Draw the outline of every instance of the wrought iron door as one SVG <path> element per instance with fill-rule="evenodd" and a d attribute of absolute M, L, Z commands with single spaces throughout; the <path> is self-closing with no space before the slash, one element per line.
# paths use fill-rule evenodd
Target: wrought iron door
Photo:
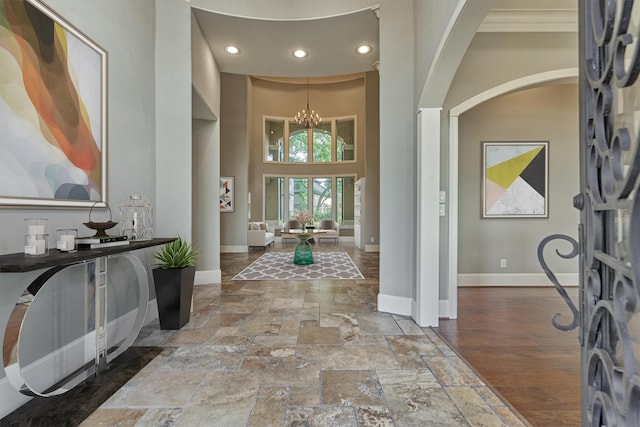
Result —
<path fill-rule="evenodd" d="M 557 238 L 572 241 L 568 236 L 550 236 L 540 244 L 539 255 L 543 267 L 574 312 L 574 321 L 568 325 L 553 324 L 561 329 L 580 328 L 582 375 L 582 425 L 597 426 L 640 426 L 640 200 L 637 195 L 640 169 L 640 83 L 638 79 L 640 68 L 640 0 L 580 0 L 580 117 L 581 192 L 574 200 L 574 206 L 581 210 L 581 223 L 579 227 L 579 243 L 574 242 L 574 252 L 563 256 L 568 257 L 580 254 L 580 305 L 576 308 L 546 266 L 541 256 L 542 249 L 547 242 Z"/>

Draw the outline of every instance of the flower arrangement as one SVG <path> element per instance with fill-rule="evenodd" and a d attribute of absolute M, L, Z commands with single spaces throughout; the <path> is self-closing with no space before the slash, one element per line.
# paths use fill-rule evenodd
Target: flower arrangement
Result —
<path fill-rule="evenodd" d="M 303 228 L 304 228 L 306 224 L 311 222 L 313 220 L 313 216 L 307 211 L 302 211 L 304 212 L 299 212 L 294 218 L 301 222 Z"/>

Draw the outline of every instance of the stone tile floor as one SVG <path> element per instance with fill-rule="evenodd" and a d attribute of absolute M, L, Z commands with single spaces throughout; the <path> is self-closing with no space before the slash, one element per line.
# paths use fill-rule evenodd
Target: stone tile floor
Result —
<path fill-rule="evenodd" d="M 157 323 L 145 326 L 134 346 L 161 346 L 162 351 L 83 422 L 82 426 L 462 426 L 524 426 L 528 424 L 496 395 L 454 351 L 429 328 L 420 328 L 410 318 L 376 312 L 377 279 L 348 280 L 232 282 L 223 278 L 223 284 L 195 287 L 194 309 L 190 323 L 180 331 L 160 331 Z"/>

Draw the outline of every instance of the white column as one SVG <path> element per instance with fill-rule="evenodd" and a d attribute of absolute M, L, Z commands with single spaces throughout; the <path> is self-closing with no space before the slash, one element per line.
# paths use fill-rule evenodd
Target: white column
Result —
<path fill-rule="evenodd" d="M 439 227 L 440 220 L 439 209 L 440 174 L 440 116 L 441 108 L 427 108 L 419 110 L 417 124 L 417 215 L 416 248 L 417 255 L 416 270 L 416 293 L 415 310 L 412 310 L 414 319 L 421 327 L 438 326 L 439 310 Z"/>

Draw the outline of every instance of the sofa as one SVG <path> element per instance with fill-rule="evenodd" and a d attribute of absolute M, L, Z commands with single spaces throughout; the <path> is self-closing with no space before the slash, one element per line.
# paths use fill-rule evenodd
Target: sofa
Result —
<path fill-rule="evenodd" d="M 248 227 L 247 236 L 247 242 L 249 248 L 254 247 L 261 247 L 266 250 L 266 246 L 273 246 L 275 239 L 275 232 L 269 230 L 268 224 L 263 222 L 250 222 Z"/>

